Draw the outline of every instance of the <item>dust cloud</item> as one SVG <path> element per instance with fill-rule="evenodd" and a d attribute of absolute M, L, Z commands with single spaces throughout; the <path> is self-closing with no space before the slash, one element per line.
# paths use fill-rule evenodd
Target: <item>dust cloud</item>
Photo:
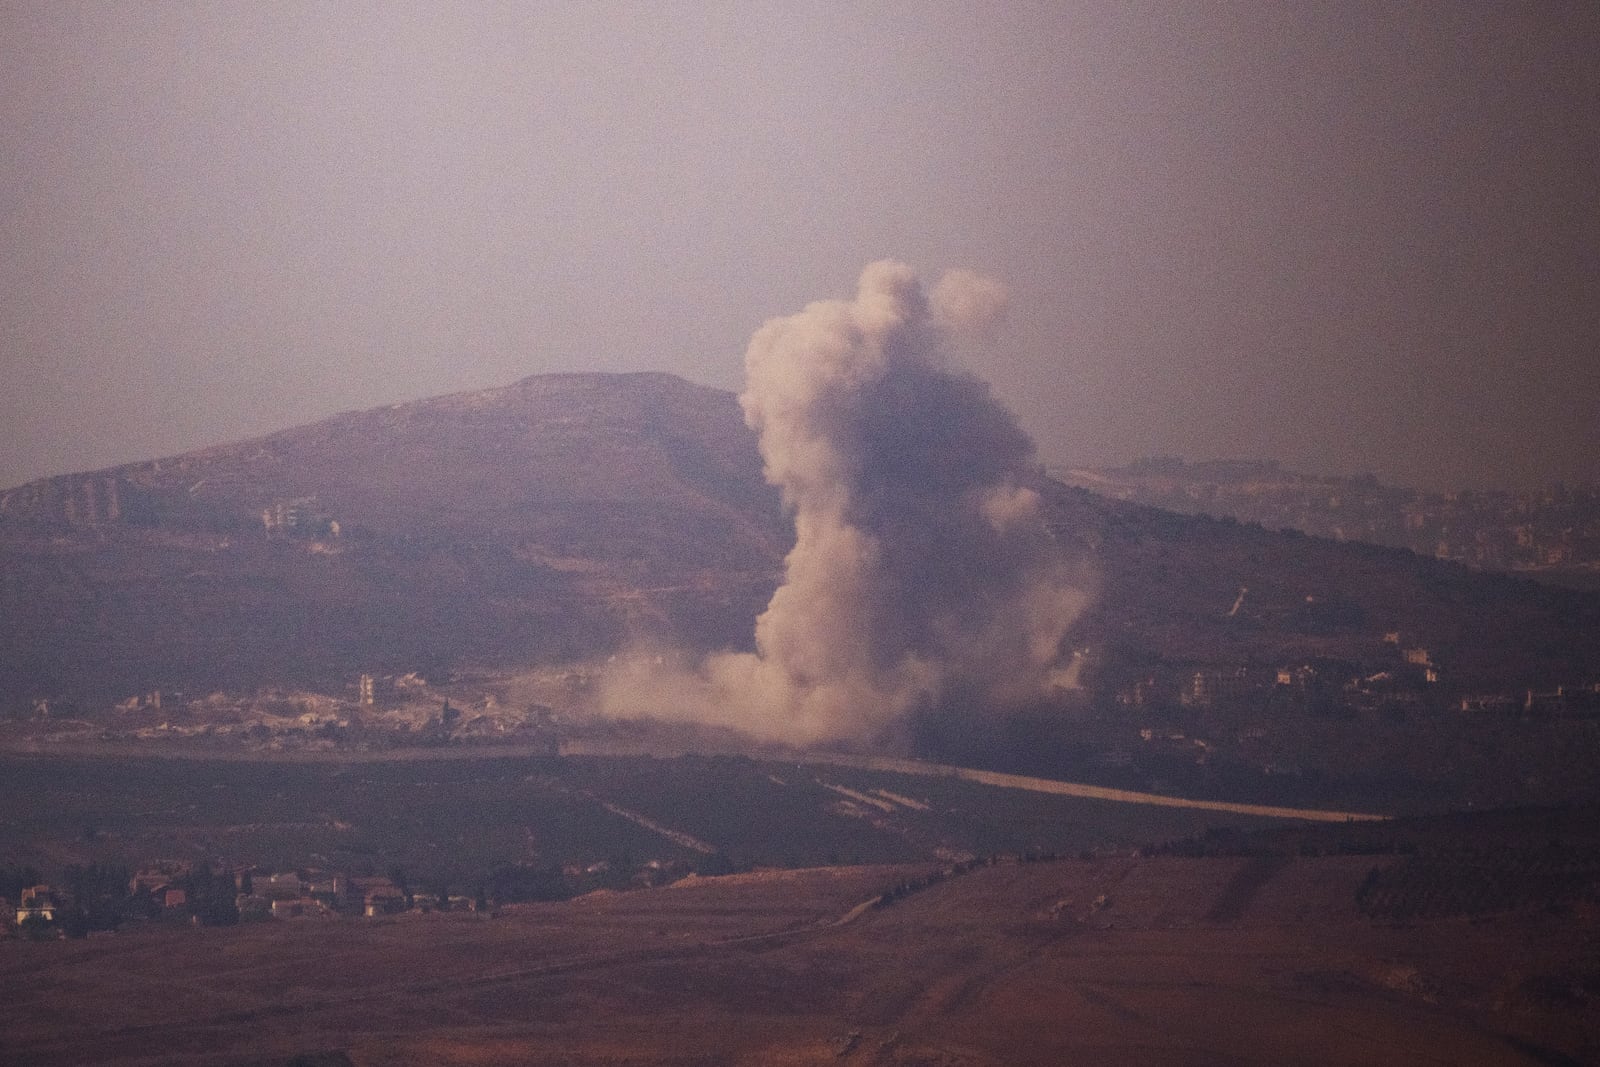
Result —
<path fill-rule="evenodd" d="M 950 368 L 954 350 L 991 341 L 1007 306 L 1003 286 L 972 272 L 954 271 L 927 291 L 909 266 L 884 260 L 864 269 L 854 300 L 825 300 L 760 327 L 747 347 L 743 416 L 758 436 L 767 480 L 778 488 L 795 524 L 796 542 L 785 562 L 783 581 L 755 623 L 754 653 L 718 653 L 696 664 L 654 649 L 620 657 L 601 685 L 600 712 L 611 718 L 674 720 L 734 729 L 762 740 L 799 745 L 846 742 L 894 746 L 916 713 L 984 715 L 1037 700 L 1063 681 L 1063 640 L 1089 599 L 1078 570 L 1063 555 L 1043 519 L 1032 443 L 981 380 Z"/>

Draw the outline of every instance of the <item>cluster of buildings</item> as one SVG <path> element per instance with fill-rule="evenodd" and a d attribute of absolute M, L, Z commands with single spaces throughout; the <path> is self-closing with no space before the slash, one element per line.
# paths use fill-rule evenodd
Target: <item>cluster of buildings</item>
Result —
<path fill-rule="evenodd" d="M 219 872 L 198 871 L 190 864 L 168 862 L 142 868 L 128 878 L 125 892 L 110 900 L 100 893 L 94 901 L 75 901 L 70 892 L 44 883 L 24 888 L 15 905 L 0 898 L 0 912 L 8 922 L 0 924 L 0 935 L 14 931 L 25 935 L 66 936 L 71 916 L 79 916 L 80 934 L 120 926 L 126 922 L 160 921 L 188 924 L 211 924 L 311 917 L 364 916 L 369 918 L 410 912 L 477 911 L 487 905 L 482 897 L 413 892 L 387 876 L 362 877 L 307 869 L 274 871 L 245 866 Z"/>
<path fill-rule="evenodd" d="M 1247 666 L 1186 668 L 1174 667 L 1146 673 L 1116 691 L 1116 703 L 1127 708 L 1172 707 L 1194 709 L 1241 707 L 1259 710 L 1339 707 L 1352 710 L 1373 710 L 1431 702 L 1434 689 L 1441 677 L 1440 668 L 1432 661 L 1426 648 L 1403 649 L 1396 661 L 1375 670 L 1340 670 L 1329 664 L 1303 663 L 1270 667 Z"/>
<path fill-rule="evenodd" d="M 1144 671 L 1115 690 L 1114 704 L 1140 719 L 1138 735 L 1145 748 L 1204 765 L 1219 755 L 1218 743 L 1232 753 L 1233 738 L 1246 747 L 1268 736 L 1266 726 L 1280 714 L 1307 712 L 1341 718 L 1380 717 L 1403 720 L 1415 714 L 1493 716 L 1533 719 L 1600 719 L 1600 682 L 1467 694 L 1440 684 L 1444 672 L 1428 648 L 1407 646 L 1395 632 L 1383 636 L 1391 654 L 1365 665 L 1332 659 L 1275 666 L 1165 665 Z M 1134 756 L 1121 747 L 1102 753 L 1096 763 L 1113 767 L 1132 765 Z M 1269 759 L 1257 768 L 1268 775 L 1300 773 L 1294 765 Z M 1198 730 L 1228 740 L 1221 742 L 1193 735 Z"/>
<path fill-rule="evenodd" d="M 1351 673 L 1309 663 L 1273 668 L 1245 667 L 1207 667 L 1195 670 L 1173 669 L 1147 673 L 1116 691 L 1116 703 L 1130 709 L 1173 707 L 1193 709 L 1244 707 L 1259 711 L 1315 708 L 1359 712 L 1429 708 L 1538 717 L 1600 717 L 1600 682 L 1444 697 L 1437 688 L 1442 669 L 1430 659 L 1426 649 L 1406 649 L 1400 662 L 1374 671 Z"/>
<path fill-rule="evenodd" d="M 668 884 L 696 872 L 682 860 L 649 859 L 635 864 L 615 864 L 603 860 L 547 866 L 513 864 L 490 871 L 486 884 L 471 895 L 408 887 L 402 875 L 355 875 L 312 868 L 274 870 L 250 865 L 219 869 L 172 861 L 156 862 L 140 868 L 109 892 L 106 883 L 97 884 L 80 900 L 69 890 L 43 883 L 23 888 L 16 903 L 0 897 L 0 936 L 47 938 L 89 935 L 135 923 L 153 922 L 186 925 L 230 925 L 234 923 L 346 917 L 378 918 L 403 914 L 485 913 L 492 907 L 534 900 L 560 900 L 596 889 L 646 889 Z M 701 867 L 702 873 L 728 873 L 716 867 L 720 854 Z"/>
<path fill-rule="evenodd" d="M 1441 494 L 1385 486 L 1373 478 L 1316 478 L 1293 473 L 1272 462 L 1216 461 L 1189 464 L 1173 457 L 1158 457 L 1111 470 L 1052 470 L 1058 479 L 1108 496 L 1188 514 L 1206 514 L 1334 539 L 1375 543 L 1482 568 L 1502 570 L 1600 569 L 1600 486 L 1572 487 L 1561 485 L 1533 491 L 1465 491 Z"/>
<path fill-rule="evenodd" d="M 177 690 L 153 690 L 128 696 L 112 705 L 113 714 L 95 723 L 101 739 L 220 741 L 271 750 L 369 749 L 408 745 L 506 741 L 547 746 L 556 751 L 554 712 L 542 705 L 503 706 L 492 694 L 480 694 L 462 703 L 442 694 L 414 674 L 385 676 L 363 673 L 344 697 L 305 691 L 262 690 L 250 695 L 211 694 L 197 699 Z M 79 708 L 46 699 L 34 700 L 31 720 L 86 727 Z"/>
<path fill-rule="evenodd" d="M 15 923 L 19 928 L 31 922 L 53 923 L 60 906 L 57 900 L 55 892 L 49 885 L 42 884 L 24 888 L 21 893 L 15 909 Z M 8 915 L 13 911 L 8 902 L 0 901 L 0 911 Z"/>
<path fill-rule="evenodd" d="M 317 507 L 317 499 L 313 496 L 275 502 L 262 509 L 260 516 L 266 534 L 270 537 L 325 537 L 338 538 L 342 533 L 340 523 Z"/>
<path fill-rule="evenodd" d="M 414 894 L 388 877 L 352 877 L 341 873 L 325 874 L 321 872 L 285 871 L 281 872 L 242 872 L 236 876 L 235 906 L 241 920 L 359 915 L 370 918 L 407 912 L 477 911 L 477 898 L 461 895 Z"/>
<path fill-rule="evenodd" d="M 1170 666 L 1144 673 L 1116 690 L 1115 703 L 1127 708 L 1232 708 L 1259 711 L 1311 709 L 1360 713 L 1413 708 L 1516 714 L 1534 717 L 1600 717 L 1600 682 L 1465 695 L 1440 685 L 1445 673 L 1428 648 L 1407 643 L 1399 632 L 1387 632 L 1381 637 L 1387 653 L 1362 663 L 1327 660 L 1266 667 L 1245 665 L 1184 667 Z"/>
<path fill-rule="evenodd" d="M 1558 686 L 1553 689 L 1541 690 L 1530 688 L 1520 691 L 1468 695 L 1460 698 L 1459 707 L 1462 712 L 1481 712 L 1545 718 L 1574 717 L 1600 717 L 1600 682 L 1577 686 Z"/>

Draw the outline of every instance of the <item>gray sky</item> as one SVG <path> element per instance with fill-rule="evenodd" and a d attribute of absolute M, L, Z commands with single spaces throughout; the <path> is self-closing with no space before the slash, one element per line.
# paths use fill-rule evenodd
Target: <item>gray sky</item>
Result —
<path fill-rule="evenodd" d="M 971 357 L 1054 463 L 1115 464 L 1151 453 L 1272 458 L 1315 473 L 1373 472 L 1403 485 L 1486 486 L 1600 479 L 1600 5 L 1552 3 L 908 3 L 904 4 L 74 3 L 0 3 L 0 485 L 175 452 L 281 428 L 342 410 L 509 382 L 540 371 L 658 369 L 737 389 L 748 335 L 765 319 L 850 290 L 863 264 L 890 255 L 936 275 L 957 265 L 993 273 L 1012 289 L 1012 314 L 997 348 Z"/>

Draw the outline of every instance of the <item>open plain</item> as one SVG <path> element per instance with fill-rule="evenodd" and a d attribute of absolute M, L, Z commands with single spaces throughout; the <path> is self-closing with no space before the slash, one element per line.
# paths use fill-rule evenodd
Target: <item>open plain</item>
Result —
<path fill-rule="evenodd" d="M 83 942 L 8 945 L 0 957 L 2 1057 L 6 1063 L 155 1065 L 378 1064 L 925 1064 L 1106 1063 L 1139 1064 L 1572 1064 L 1600 1057 L 1600 1021 L 1593 1010 L 1600 945 L 1592 907 L 1377 922 L 1356 905 L 1372 857 L 1200 858 L 1124 856 L 1084 860 L 992 863 L 940 877 L 926 866 L 813 869 L 690 879 L 667 888 L 505 908 L 495 916 L 404 916 L 375 923 L 309 920 L 225 929 L 156 930 Z"/>

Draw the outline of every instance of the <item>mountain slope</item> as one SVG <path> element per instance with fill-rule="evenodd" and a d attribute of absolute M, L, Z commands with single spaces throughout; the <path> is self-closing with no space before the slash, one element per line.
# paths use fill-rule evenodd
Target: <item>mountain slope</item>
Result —
<path fill-rule="evenodd" d="M 1323 539 L 1205 516 L 1188 516 L 1102 497 L 1084 490 L 1055 486 L 1051 498 L 1061 529 L 1081 532 L 1102 574 L 1103 588 L 1083 627 L 1105 644 L 1176 665 L 1279 667 L 1333 659 L 1351 673 L 1396 670 L 1407 650 L 1425 652 L 1440 678 L 1439 690 L 1452 694 L 1546 688 L 1600 681 L 1600 597 L 1499 573 L 1484 573 L 1394 548 Z"/>
<path fill-rule="evenodd" d="M 200 688 L 346 681 L 360 670 L 409 670 L 466 661 L 500 665 L 583 656 L 613 646 L 634 629 L 659 630 L 701 645 L 748 641 L 748 621 L 769 593 L 786 536 L 774 492 L 763 484 L 752 440 L 728 394 L 649 374 L 546 376 L 501 388 L 337 416 L 310 426 L 168 459 L 36 482 L 0 495 L 0 546 L 2 550 L 0 691 L 10 696 L 127 692 L 156 687 Z"/>
<path fill-rule="evenodd" d="M 361 671 L 441 671 L 463 663 L 493 668 L 604 655 L 634 635 L 666 637 L 697 649 L 749 645 L 752 620 L 771 593 L 792 535 L 732 396 L 661 374 L 540 376 L 502 388 L 347 414 L 259 439 L 89 474 L 52 478 L 0 493 L 0 695 L 13 706 L 39 696 L 100 698 L 159 688 L 199 691 L 277 684 L 343 688 Z M 1384 633 L 1429 650 L 1450 692 L 1600 679 L 1600 599 L 1485 575 L 1394 550 L 1324 541 L 1114 501 L 1041 480 L 1061 541 L 1091 560 L 1101 585 L 1079 642 L 1092 649 L 1090 679 L 1109 690 L 1156 663 L 1179 673 L 1206 665 L 1279 666 L 1321 657 L 1367 667 L 1400 657 Z"/>

